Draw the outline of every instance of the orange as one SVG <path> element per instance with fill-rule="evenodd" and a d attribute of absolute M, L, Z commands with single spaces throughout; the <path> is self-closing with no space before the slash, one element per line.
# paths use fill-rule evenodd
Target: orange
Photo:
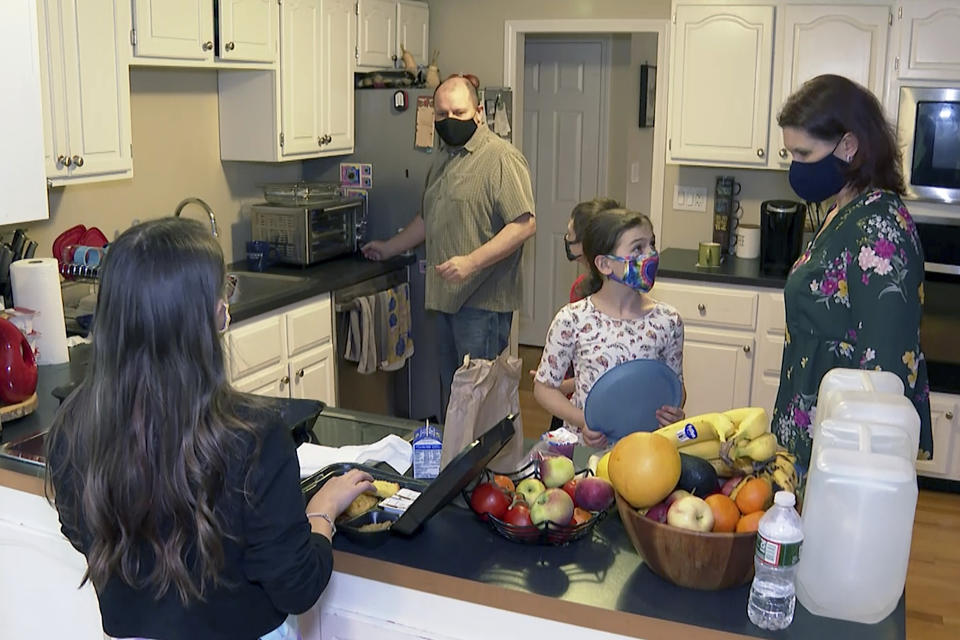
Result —
<path fill-rule="evenodd" d="M 666 498 L 675 488 L 681 472 L 680 455 L 673 443 L 663 436 L 647 432 L 634 432 L 619 440 L 611 451 L 608 466 L 609 479 L 615 490 L 634 508 L 651 507 Z"/>
<path fill-rule="evenodd" d="M 759 522 L 765 511 L 756 511 L 743 516 L 739 519 L 736 525 L 736 533 L 747 532 L 755 532 L 758 530 Z"/>
<path fill-rule="evenodd" d="M 750 478 L 740 489 L 736 497 L 736 505 L 742 514 L 751 514 L 758 511 L 763 511 L 770 507 L 773 497 L 772 487 L 769 481 L 764 478 Z"/>
<path fill-rule="evenodd" d="M 741 515 L 734 501 L 727 496 L 718 493 L 708 496 L 705 500 L 710 507 L 714 517 L 713 532 L 733 532 Z"/>
<path fill-rule="evenodd" d="M 493 480 L 495 484 L 496 484 L 506 491 L 511 493 L 515 491 L 515 486 L 513 481 L 509 477 L 502 475 L 494 475 Z"/>

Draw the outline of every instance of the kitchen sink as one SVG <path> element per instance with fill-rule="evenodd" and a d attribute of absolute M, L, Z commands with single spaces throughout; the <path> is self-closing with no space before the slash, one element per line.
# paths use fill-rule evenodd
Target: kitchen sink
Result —
<path fill-rule="evenodd" d="M 305 285 L 309 282 L 309 278 L 301 276 L 284 275 L 256 272 L 233 272 L 227 275 L 236 279 L 236 286 L 233 293 L 227 301 L 232 305 L 239 305 L 273 297 L 282 292 Z"/>

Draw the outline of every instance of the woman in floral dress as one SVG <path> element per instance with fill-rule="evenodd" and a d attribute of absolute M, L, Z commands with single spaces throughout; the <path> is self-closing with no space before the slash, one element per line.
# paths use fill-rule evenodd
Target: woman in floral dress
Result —
<path fill-rule="evenodd" d="M 808 203 L 836 199 L 818 233 L 794 265 L 785 285 L 786 331 L 779 390 L 771 426 L 781 444 L 797 454 L 800 471 L 808 469 L 819 384 L 825 372 L 836 367 L 886 370 L 898 374 L 922 421 L 918 457 L 928 459 L 933 453 L 926 364 L 920 348 L 919 328 L 922 312 L 924 259 L 915 224 L 900 198 L 904 188 L 895 138 L 875 97 L 862 87 L 841 76 L 823 75 L 810 80 L 788 99 L 778 118 L 786 148 L 791 151 L 790 183 L 795 192 Z"/>

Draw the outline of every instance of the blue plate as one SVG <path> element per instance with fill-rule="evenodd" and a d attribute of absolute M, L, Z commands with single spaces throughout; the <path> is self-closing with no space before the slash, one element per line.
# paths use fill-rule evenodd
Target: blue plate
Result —
<path fill-rule="evenodd" d="M 655 413 L 662 405 L 679 406 L 682 400 L 682 383 L 674 371 L 660 360 L 641 359 L 623 363 L 607 371 L 597 380 L 587 397 L 585 404 L 585 420 L 590 429 L 603 433 L 609 440 L 614 441 L 636 431 L 653 431 L 660 427 Z"/>

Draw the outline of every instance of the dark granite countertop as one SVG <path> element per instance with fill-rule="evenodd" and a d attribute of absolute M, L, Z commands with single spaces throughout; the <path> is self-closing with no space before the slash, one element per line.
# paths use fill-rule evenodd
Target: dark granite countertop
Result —
<path fill-rule="evenodd" d="M 661 252 L 658 273 L 659 278 L 671 278 L 696 281 L 782 289 L 786 281 L 786 275 L 773 275 L 761 273 L 760 259 L 747 260 L 728 256 L 720 266 L 715 268 L 697 268 L 698 250 L 669 248 Z"/>
<path fill-rule="evenodd" d="M 416 255 L 399 256 L 380 262 L 368 260 L 356 253 L 303 268 L 293 266 L 279 265 L 270 268 L 265 273 L 280 275 L 304 277 L 306 281 L 280 284 L 268 294 L 244 302 L 231 304 L 230 311 L 233 321 L 238 322 L 317 295 L 341 289 L 407 266 L 416 262 Z M 228 265 L 228 271 L 236 273 L 248 272 L 245 260 Z"/>

